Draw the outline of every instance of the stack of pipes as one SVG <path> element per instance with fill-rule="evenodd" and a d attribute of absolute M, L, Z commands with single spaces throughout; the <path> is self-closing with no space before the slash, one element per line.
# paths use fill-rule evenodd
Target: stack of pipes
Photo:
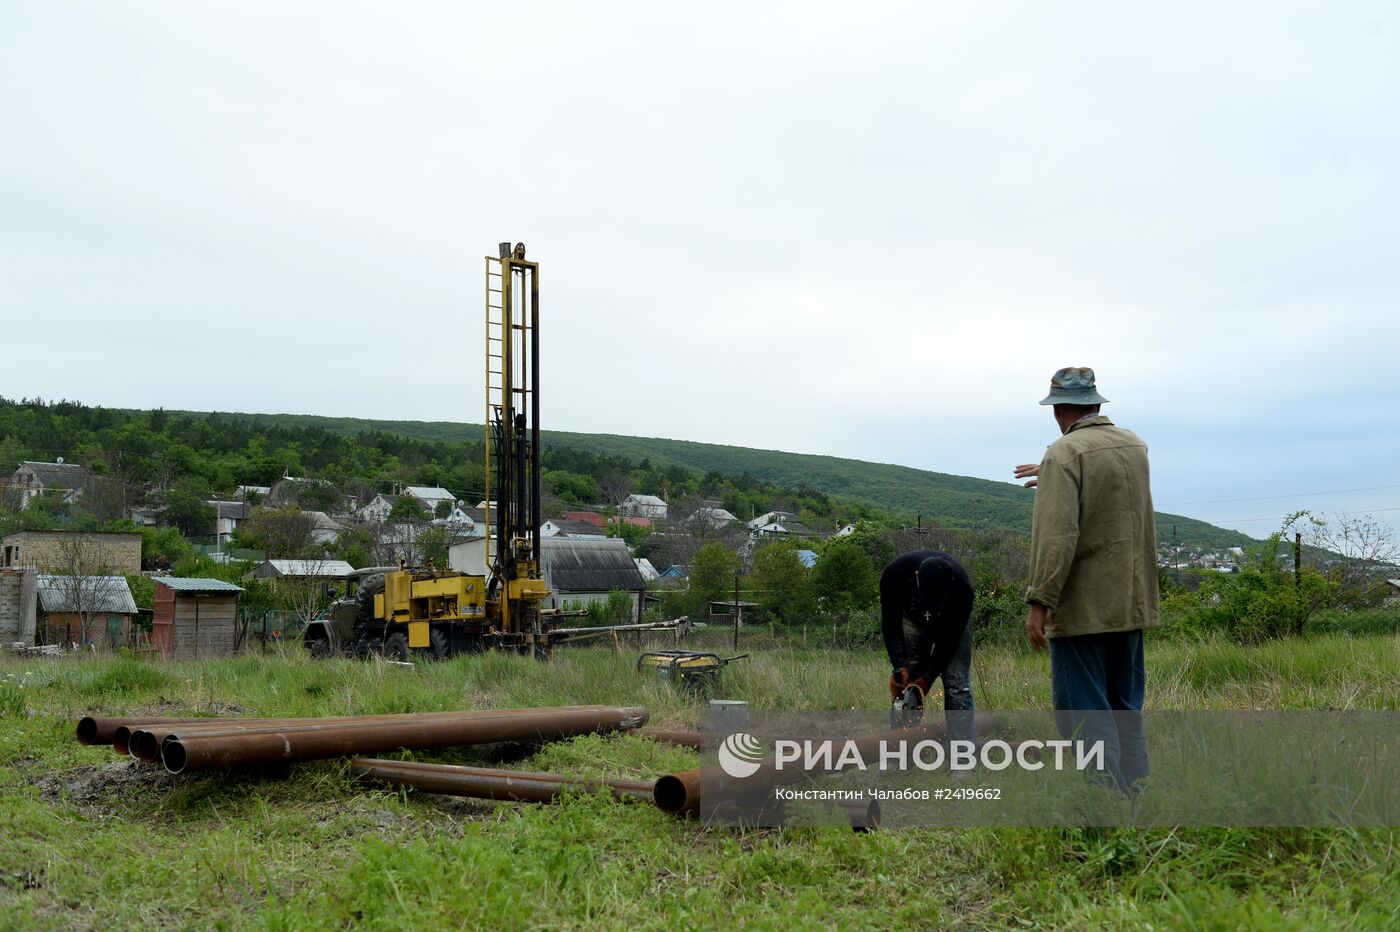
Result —
<path fill-rule="evenodd" d="M 162 763 L 171 774 L 263 764 L 281 764 L 401 750 L 417 750 L 514 741 L 542 741 L 636 729 L 647 722 L 648 712 L 641 707 L 576 706 L 569 707 L 295 719 L 256 719 L 84 718 L 77 724 L 77 739 L 83 744 L 111 744 L 114 750 L 149 763 Z"/>
<path fill-rule="evenodd" d="M 579 706 L 570 707 L 315 718 L 237 718 L 87 717 L 78 722 L 77 737 L 85 745 L 111 744 L 116 752 L 179 773 L 263 764 L 276 764 L 350 757 L 350 768 L 360 779 L 443 794 L 525 802 L 550 802 L 569 790 L 606 791 L 621 800 L 647 800 L 666 812 L 689 817 L 698 815 L 702 779 L 719 815 L 725 803 L 743 816 L 741 801 L 780 784 L 802 779 L 801 772 L 779 773 L 768 759 L 742 786 L 717 770 L 677 772 L 652 781 L 594 780 L 550 774 L 378 759 L 359 755 L 516 741 L 536 741 L 636 730 L 648 721 L 648 711 L 639 707 Z M 875 829 L 880 817 L 878 802 L 842 804 L 854 829 Z M 639 733 L 665 743 L 699 749 L 702 737 L 699 732 L 656 729 Z M 909 735 L 905 732 L 867 737 L 856 742 L 865 753 L 883 738 Z M 924 725 L 922 737 L 947 737 L 940 725 Z M 989 717 L 978 716 L 979 732 L 993 725 Z"/>

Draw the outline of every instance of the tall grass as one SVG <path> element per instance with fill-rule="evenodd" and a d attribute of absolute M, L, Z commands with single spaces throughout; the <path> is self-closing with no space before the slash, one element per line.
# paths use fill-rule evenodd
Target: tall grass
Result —
<path fill-rule="evenodd" d="M 1400 864 L 1396 830 L 1090 829 L 918 829 L 856 835 L 842 830 L 720 831 L 675 821 L 652 809 L 581 794 L 554 806 L 520 807 L 358 786 L 338 763 L 298 766 L 288 775 L 214 774 L 168 779 L 72 742 L 72 720 L 87 711 L 312 715 L 597 703 L 642 704 L 664 725 L 698 722 L 704 704 L 635 669 L 636 652 L 582 648 L 561 651 L 549 665 L 510 655 L 474 656 L 410 667 L 346 660 L 310 662 L 295 652 L 251 655 L 224 661 L 153 663 L 124 658 L 0 659 L 0 692 L 0 927 L 214 926 L 279 928 L 577 928 L 957 926 L 967 928 L 1384 928 L 1400 924 Z M 1149 704 L 1157 708 L 1398 708 L 1400 638 L 1325 636 L 1245 648 L 1230 642 L 1153 638 L 1148 646 Z M 883 707 L 887 669 L 880 652 L 759 648 L 726 669 L 720 694 L 764 708 L 839 709 Z M 561 741 L 507 761 L 512 766 L 596 776 L 644 777 L 695 765 L 695 754 L 632 735 Z M 976 651 L 975 698 L 984 709 L 1035 709 L 1049 706 L 1048 658 L 1012 643 Z M 423 756 L 468 762 L 478 755 L 464 750 Z"/>

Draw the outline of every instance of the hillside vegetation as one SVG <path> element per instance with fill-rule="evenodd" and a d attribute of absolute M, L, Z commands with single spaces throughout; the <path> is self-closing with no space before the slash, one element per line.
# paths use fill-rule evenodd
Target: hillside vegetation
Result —
<path fill-rule="evenodd" d="M 838 499 L 888 512 L 912 523 L 921 513 L 925 520 L 951 527 L 976 527 L 1029 532 L 1034 493 L 1015 484 L 836 457 L 775 451 L 670 439 L 545 430 L 542 435 L 546 445 L 663 464 L 727 476 L 749 476 L 764 483 L 786 488 L 807 487 Z M 288 414 L 227 414 L 221 416 L 252 418 L 271 425 L 308 427 L 348 436 L 371 432 L 389 433 L 427 442 L 478 441 L 483 435 L 483 425 L 450 422 L 379 420 Z M 1219 548 L 1256 543 L 1247 535 L 1184 516 L 1157 513 L 1159 537 L 1171 541 L 1174 527 L 1177 541 L 1184 546 Z"/>

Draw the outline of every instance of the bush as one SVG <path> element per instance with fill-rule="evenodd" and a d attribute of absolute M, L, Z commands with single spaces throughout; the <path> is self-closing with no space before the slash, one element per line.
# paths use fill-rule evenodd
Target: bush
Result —
<path fill-rule="evenodd" d="M 623 590 L 615 589 L 609 592 L 606 601 L 588 603 L 588 626 L 595 626 L 630 624 L 636 622 L 636 596 Z"/>
<path fill-rule="evenodd" d="M 883 639 L 880 613 L 876 608 L 858 611 L 840 612 L 829 615 L 823 619 L 830 624 L 833 649 L 847 651 L 883 649 Z"/>
<path fill-rule="evenodd" d="M 1256 643 L 1303 632 L 1310 617 L 1330 599 L 1335 584 L 1317 572 L 1306 568 L 1296 577 L 1283 568 L 1282 535 L 1276 532 L 1257 548 L 1252 548 L 1237 574 L 1209 574 L 1195 592 L 1173 592 L 1164 599 L 1164 615 L 1188 631 L 1224 635 L 1242 643 Z"/>
<path fill-rule="evenodd" d="M 974 579 L 975 598 L 973 609 L 973 635 L 975 644 L 1006 643 L 1023 640 L 1027 607 L 1024 598 L 1026 584 L 1024 580 L 1003 581 L 990 574 L 978 574 Z"/>

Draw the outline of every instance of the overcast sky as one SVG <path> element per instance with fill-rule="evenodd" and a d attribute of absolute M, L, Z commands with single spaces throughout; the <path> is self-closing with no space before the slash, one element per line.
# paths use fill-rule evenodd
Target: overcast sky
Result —
<path fill-rule="evenodd" d="M 0 395 L 76 399 L 90 404 L 481 421 L 483 259 L 501 239 L 522 240 L 542 266 L 543 426 L 826 453 L 1001 480 L 1057 436 L 1047 409 L 1036 406 L 1058 366 L 1094 366 L 1111 415 L 1150 443 L 1158 506 L 1264 535 L 1292 508 L 1368 511 L 1400 521 L 1400 241 L 1400 19 L 1387 4 L 658 4 L 65 3 L 0 1 L 0 312 L 5 320 Z"/>

